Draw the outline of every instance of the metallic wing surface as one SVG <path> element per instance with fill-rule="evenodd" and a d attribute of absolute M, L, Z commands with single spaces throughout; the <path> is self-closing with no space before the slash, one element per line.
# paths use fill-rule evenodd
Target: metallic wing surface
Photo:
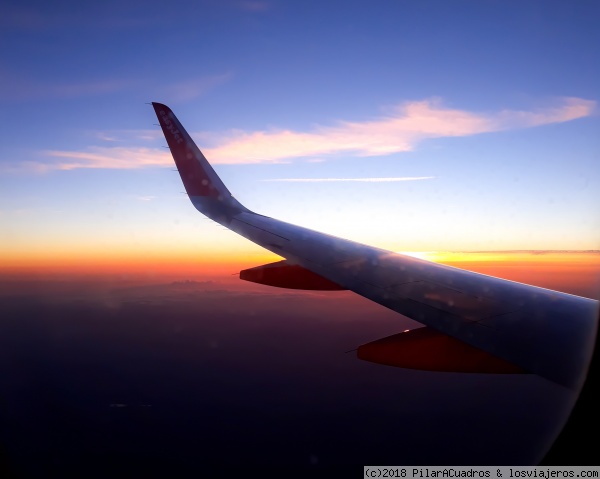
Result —
<path fill-rule="evenodd" d="M 569 388 L 577 389 L 585 379 L 596 337 L 598 301 L 480 274 L 395 253 L 297 226 L 249 211 L 233 197 L 171 110 L 163 104 L 152 103 L 188 195 L 195 208 L 215 221 L 286 260 L 281 262 L 241 271 L 241 278 L 275 286 L 305 289 L 347 289 L 425 325 L 424 331 L 414 330 L 398 339 L 386 338 L 376 345 L 416 353 L 426 347 L 428 363 L 414 366 L 403 360 L 382 360 L 387 363 L 432 370 L 457 370 L 475 372 L 530 372 Z M 436 363 L 432 348 L 443 348 L 449 355 L 462 357 L 453 366 L 443 367 L 444 359 Z M 484 354 L 488 365 L 480 369 L 469 367 L 469 362 L 480 359 Z M 364 348 L 367 357 L 372 348 Z"/>

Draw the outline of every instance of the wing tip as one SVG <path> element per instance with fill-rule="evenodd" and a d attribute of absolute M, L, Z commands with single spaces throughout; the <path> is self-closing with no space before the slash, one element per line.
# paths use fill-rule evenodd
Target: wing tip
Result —
<path fill-rule="evenodd" d="M 165 109 L 169 111 L 167 112 L 169 112 L 173 111 L 166 105 L 162 103 L 158 102 L 151 102 L 151 104 L 154 108 L 155 110 L 159 108 Z"/>

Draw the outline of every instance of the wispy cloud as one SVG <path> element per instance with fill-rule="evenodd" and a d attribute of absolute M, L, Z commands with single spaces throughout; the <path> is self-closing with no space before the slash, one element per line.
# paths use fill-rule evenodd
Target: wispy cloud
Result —
<path fill-rule="evenodd" d="M 422 180 L 434 179 L 436 177 L 430 176 L 426 176 L 424 177 L 381 177 L 359 178 L 291 178 L 269 179 L 261 180 L 267 182 L 375 182 L 373 183 L 388 182 L 417 181 Z"/>
<path fill-rule="evenodd" d="M 104 142 L 112 142 L 129 143 L 141 140 L 146 142 L 150 142 L 163 139 L 164 137 L 162 131 L 157 128 L 153 129 L 125 130 L 92 130 L 87 132 L 87 135 L 93 138 L 101 140 Z"/>
<path fill-rule="evenodd" d="M 114 142 L 118 141 L 118 138 L 114 136 L 110 136 L 104 132 L 96 132 L 96 137 L 101 140 L 104 141 L 110 142 Z"/>
<path fill-rule="evenodd" d="M 220 74 L 200 77 L 193 79 L 173 83 L 165 87 L 160 89 L 160 94 L 165 96 L 171 102 L 180 102 L 189 101 L 199 97 L 216 87 L 230 80 L 233 76 L 231 72 Z"/>
<path fill-rule="evenodd" d="M 173 161 L 168 151 L 146 148 L 134 148 L 116 147 L 112 148 L 104 147 L 96 147 L 84 152 L 80 151 L 65 151 L 49 150 L 44 152 L 46 156 L 52 157 L 61 159 L 60 161 L 47 165 L 47 169 L 69 170 L 80 168 L 130 169 L 135 168 L 151 167 L 172 165 Z"/>
<path fill-rule="evenodd" d="M 326 158 L 334 155 L 373 156 L 387 155 L 412 150 L 423 140 L 435 138 L 468 136 L 483 133 L 538 126 L 569 121 L 591 115 L 596 107 L 596 102 L 578 98 L 564 98 L 552 107 L 530 111 L 508 110 L 486 114 L 448 108 L 437 99 L 405 103 L 390 109 L 386 115 L 361 122 L 340 121 L 333 126 L 318 126 L 307 132 L 278 129 L 248 132 L 242 131 L 233 131 L 226 133 L 201 133 L 204 140 L 200 146 L 211 162 L 225 164 L 254 163 L 274 163 L 288 161 L 295 158 Z M 135 168 L 173 165 L 169 152 L 159 149 L 120 146 L 116 147 L 94 147 L 84 151 L 46 151 L 44 155 L 61 160 L 44 166 L 47 169 L 104 168 Z M 144 140 L 151 140 L 160 135 L 160 131 L 143 133 Z M 360 179 L 321 179 L 325 181 L 365 181 Z M 202 144 L 213 145 L 207 148 Z"/>
<path fill-rule="evenodd" d="M 139 201 L 143 201 L 146 202 L 151 201 L 156 198 L 156 196 L 150 195 L 144 195 L 146 196 L 140 195 L 134 196 L 134 198 Z"/>
<path fill-rule="evenodd" d="M 558 106 L 534 111 L 504 110 L 498 113 L 482 114 L 444 107 L 438 99 L 407 103 L 395 107 L 385 116 L 361 122 L 340 121 L 336 126 L 320 126 L 307 133 L 288 130 L 267 130 L 251 132 L 235 131 L 215 137 L 214 141 L 218 146 L 206 150 L 206 154 L 214 161 L 224 163 L 274 162 L 292 158 L 342 154 L 351 154 L 357 156 L 377 156 L 412 150 L 421 141 L 432 138 L 469 136 L 475 134 L 564 122 L 590 115 L 597 105 L 594 101 L 576 98 L 564 98 Z"/>
<path fill-rule="evenodd" d="M 177 103 L 191 100 L 199 97 L 234 77 L 231 72 L 200 76 L 183 80 L 176 80 L 167 84 L 144 78 L 113 78 L 73 81 L 53 80 L 50 76 L 42 82 L 37 78 L 26 73 L 0 70 L 0 99 L 7 101 L 27 101 L 45 99 L 67 99 L 109 94 L 124 91 L 132 90 L 143 91 L 150 97 L 159 97 L 170 103 Z"/>
<path fill-rule="evenodd" d="M 118 10 L 118 14 L 114 14 L 115 7 L 108 4 L 104 6 L 101 2 L 77 9 L 65 8 L 52 4 L 45 4 L 41 2 L 34 6 L 26 6 L 16 5 L 20 2 L 3 2 L 8 5 L 0 5 L 0 28 L 8 31 L 15 30 L 30 32 L 36 32 L 69 28 L 84 29 L 97 28 L 128 29 L 165 24 L 165 16 L 171 12 L 159 11 L 154 11 L 150 8 L 141 9 L 134 6 L 122 5 Z"/>
<path fill-rule="evenodd" d="M 0 99 L 10 101 L 36 100 L 50 98 L 68 99 L 89 96 L 108 94 L 124 90 L 132 85 L 132 81 L 124 79 L 109 79 L 88 81 L 61 83 L 55 83 L 49 82 L 41 83 L 37 80 L 10 74 L 4 72 L 0 72 Z"/>
<path fill-rule="evenodd" d="M 30 7 L 22 7 L 14 5 L 3 5 L 0 9 L 0 26 L 4 29 L 39 30 L 50 28 L 59 28 L 69 23 L 73 19 L 73 15 L 68 13 L 44 11 L 43 10 Z"/>

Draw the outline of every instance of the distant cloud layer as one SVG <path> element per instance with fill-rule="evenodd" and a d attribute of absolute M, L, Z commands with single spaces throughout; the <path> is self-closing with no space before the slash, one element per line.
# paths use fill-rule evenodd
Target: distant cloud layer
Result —
<path fill-rule="evenodd" d="M 210 162 L 225 164 L 254 163 L 275 163 L 303 157 L 325 157 L 334 155 L 373 156 L 386 155 L 413 150 L 420 141 L 433 138 L 469 136 L 482 133 L 524 128 L 569 121 L 591 115 L 597 106 L 595 101 L 578 98 L 562 98 L 556 106 L 532 111 L 504 110 L 494 113 L 477 113 L 444 107 L 439 99 L 409 102 L 392 108 L 386 115 L 360 122 L 340 121 L 332 126 L 319 126 L 307 132 L 278 129 L 203 134 L 207 144 L 217 145 L 210 148 L 199 145 Z M 136 168 L 173 165 L 169 152 L 158 149 L 135 147 L 93 147 L 86 151 L 46 151 L 46 155 L 62 160 L 45 167 L 52 169 L 95 168 Z M 193 96 L 207 85 L 192 85 L 186 95 Z M 227 80 L 227 75 L 213 79 L 216 83 Z M 330 179 L 337 182 L 343 179 Z"/>

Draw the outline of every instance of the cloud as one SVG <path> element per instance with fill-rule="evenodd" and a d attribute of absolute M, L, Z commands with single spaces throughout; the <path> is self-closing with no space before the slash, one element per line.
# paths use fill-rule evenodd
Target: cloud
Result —
<path fill-rule="evenodd" d="M 100 80 L 64 83 L 53 83 L 49 81 L 42 83 L 37 80 L 17 75 L 10 74 L 6 72 L 0 72 L 0 99 L 6 101 L 36 100 L 50 98 L 54 98 L 65 99 L 107 94 L 124 90 L 132 86 L 133 82 L 129 80 L 119 79 L 108 79 Z"/>
<path fill-rule="evenodd" d="M 96 134 L 97 138 L 103 141 L 111 142 L 115 142 L 118 141 L 118 138 L 113 136 L 110 136 L 104 132 L 97 132 Z"/>
<path fill-rule="evenodd" d="M 101 140 L 104 142 L 119 142 L 123 143 L 141 140 L 148 142 L 149 141 L 164 140 L 164 135 L 160 129 L 140 129 L 136 130 L 92 130 L 86 133 L 91 137 Z"/>
<path fill-rule="evenodd" d="M 496 125 L 497 130 L 517 128 L 524 128 L 537 126 L 554 123 L 560 123 L 589 116 L 594 112 L 596 105 L 595 101 L 571 97 L 563 98 L 560 105 L 542 110 L 532 112 L 504 110 L 497 115 L 496 121 Z"/>
<path fill-rule="evenodd" d="M 42 94 L 63 98 L 67 98 L 94 95 L 110 93 L 122 90 L 132 85 L 132 82 L 125 80 L 103 80 L 101 81 L 96 81 L 80 83 L 62 84 L 51 85 L 46 88 L 42 87 L 40 89 Z"/>
<path fill-rule="evenodd" d="M 192 100 L 205 94 L 210 90 L 226 82 L 231 79 L 233 75 L 230 73 L 221 74 L 201 77 L 189 80 L 173 83 L 160 90 L 160 93 L 166 97 L 171 102 L 183 102 Z"/>
<path fill-rule="evenodd" d="M 189 101 L 205 94 L 214 88 L 230 80 L 233 76 L 231 72 L 203 76 L 164 84 L 156 81 L 143 78 L 107 78 L 98 80 L 66 81 L 54 80 L 47 78 L 42 82 L 26 73 L 14 72 L 0 69 L 0 100 L 9 101 L 25 101 L 45 99 L 67 99 L 108 94 L 135 89 L 138 93 L 142 91 L 149 97 L 155 97 L 159 96 L 172 103 Z"/>
<path fill-rule="evenodd" d="M 409 102 L 393 107 L 385 115 L 366 121 L 340 121 L 332 126 L 318 126 L 307 132 L 278 129 L 247 132 L 238 130 L 225 133 L 202 133 L 203 142 L 200 146 L 210 162 L 217 164 L 267 163 L 285 162 L 295 158 L 321 159 L 335 155 L 376 156 L 393 154 L 412 150 L 422 141 L 435 138 L 468 136 L 482 133 L 532 127 L 569 121 L 591 115 L 596 107 L 596 102 L 578 98 L 562 98 L 555 106 L 531 111 L 505 110 L 495 113 L 477 113 L 445 107 L 438 99 Z M 94 147 L 84 151 L 46 151 L 44 155 L 63 160 L 52 164 L 46 164 L 45 169 L 104 168 L 122 169 L 172 165 L 172 160 L 168 151 L 150 148 L 128 147 Z M 161 133 L 157 129 L 155 133 L 141 135 L 146 139 L 153 139 Z M 192 89 L 181 94 L 194 94 L 200 91 Z M 334 181 L 352 181 L 360 179 L 330 179 Z M 215 146 L 206 148 L 203 144 Z"/>
<path fill-rule="evenodd" d="M 270 179 L 261 180 L 268 182 L 377 182 L 375 183 L 384 182 L 390 182 L 413 181 L 433 179 L 436 177 L 430 176 L 424 177 L 382 177 L 360 178 L 292 178 Z"/>
<path fill-rule="evenodd" d="M 143 8 L 137 7 L 130 2 L 117 8 L 109 2 L 94 2 L 76 9 L 49 3 L 38 2 L 37 6 L 24 6 L 15 4 L 27 2 L 13 2 L 15 5 L 0 5 L 0 29 L 10 31 L 39 32 L 70 28 L 79 30 L 92 28 L 96 29 L 100 28 L 127 29 L 165 25 L 165 11 L 153 11 L 147 8 L 148 2 L 144 2 Z"/>
<path fill-rule="evenodd" d="M 277 130 L 248 132 L 234 131 L 216 138 L 217 147 L 205 149 L 206 156 L 217 163 L 231 163 L 276 162 L 291 158 L 343 154 L 358 156 L 380 156 L 412 150 L 421 141 L 432 138 L 468 136 L 476 134 L 518 128 L 523 128 L 568 121 L 590 115 L 597 104 L 593 101 L 576 98 L 565 98 L 555 107 L 533 111 L 504 110 L 494 114 L 482 114 L 444 107 L 438 99 L 404 103 L 395 107 L 385 116 L 362 122 L 339 121 L 336 126 L 319 126 L 308 132 L 299 132 L 288 130 Z"/>
<path fill-rule="evenodd" d="M 53 11 L 46 11 L 29 7 L 24 7 L 13 5 L 5 5 L 0 8 L 0 27 L 7 30 L 11 29 L 26 30 L 35 30 L 37 31 L 49 28 L 58 28 L 67 25 L 74 18 L 72 14 Z"/>
<path fill-rule="evenodd" d="M 104 147 L 96 147 L 84 152 L 80 151 L 64 151 L 50 150 L 43 152 L 47 156 L 61 159 L 61 161 L 46 165 L 48 169 L 69 170 L 80 168 L 130 169 L 147 167 L 166 166 L 170 166 L 174 163 L 169 151 L 146 148 L 136 148 L 116 147 L 112 148 Z"/>

